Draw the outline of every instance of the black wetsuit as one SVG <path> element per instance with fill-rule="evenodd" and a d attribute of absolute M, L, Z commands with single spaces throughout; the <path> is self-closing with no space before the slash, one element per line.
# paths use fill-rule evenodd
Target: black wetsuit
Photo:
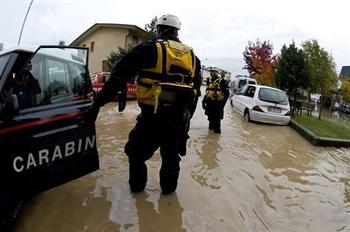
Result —
<path fill-rule="evenodd" d="M 219 83 L 221 91 L 223 92 L 224 96 L 224 97 L 223 101 L 212 100 L 206 96 L 204 96 L 202 103 L 204 110 L 205 108 L 205 113 L 208 117 L 209 123 L 209 129 L 214 131 L 216 133 L 221 133 L 221 120 L 223 119 L 224 115 L 224 107 L 229 96 L 229 92 L 227 84 L 225 80 L 221 79 L 220 83 Z M 208 84 L 209 86 L 209 82 L 213 82 L 215 80 L 213 78 L 209 79 Z"/>
<path fill-rule="evenodd" d="M 129 140 L 125 147 L 125 152 L 129 159 L 129 182 L 131 191 L 136 192 L 144 190 L 147 180 L 147 168 L 145 161 L 151 158 L 155 151 L 159 148 L 162 159 L 162 165 L 160 171 L 160 183 L 163 193 L 169 193 L 175 191 L 180 168 L 179 163 L 181 159 L 180 156 L 186 155 L 186 142 L 188 138 L 189 122 L 195 110 L 198 96 L 187 104 L 169 105 L 164 105 L 160 104 L 156 113 L 154 113 L 154 107 L 140 103 L 141 112 L 137 117 L 137 122 L 135 128 L 129 133 Z M 112 100 L 116 92 L 124 89 L 127 82 L 138 74 L 143 69 L 154 68 L 157 63 L 157 54 L 156 41 L 149 41 L 141 44 L 132 49 L 115 67 L 111 73 L 111 77 L 106 83 L 103 88 L 98 94 L 96 100 L 96 104 L 101 105 Z M 196 56 L 196 63 L 195 76 L 193 80 L 195 88 L 200 96 L 200 87 L 202 80 L 200 70 L 201 65 L 199 60 Z M 163 35 L 157 39 L 168 40 L 172 40 L 180 42 L 176 37 L 175 33 L 168 33 Z"/>

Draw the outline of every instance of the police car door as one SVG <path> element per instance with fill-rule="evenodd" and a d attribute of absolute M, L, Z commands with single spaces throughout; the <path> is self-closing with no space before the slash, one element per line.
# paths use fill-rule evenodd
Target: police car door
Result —
<path fill-rule="evenodd" d="M 6 179 L 10 186 L 11 191 L 25 196 L 49 189 L 77 178 L 98 169 L 99 165 L 96 146 L 95 123 L 85 119 L 84 113 L 91 104 L 91 98 L 92 90 L 87 67 L 88 50 L 82 48 L 52 47 L 45 46 L 38 49 L 22 68 L 15 65 L 3 89 L 0 89 L 2 95 L 11 93 L 19 107 L 19 113 L 10 120 L 0 120 L 0 145 L 1 149 L 0 174 L 2 179 Z"/>

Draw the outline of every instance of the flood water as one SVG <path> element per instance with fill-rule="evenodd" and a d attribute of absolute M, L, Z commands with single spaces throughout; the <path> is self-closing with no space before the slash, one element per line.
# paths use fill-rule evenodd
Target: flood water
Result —
<path fill-rule="evenodd" d="M 147 162 L 149 179 L 144 193 L 130 194 L 128 183 L 128 165 L 127 158 L 123 151 L 129 132 L 133 127 L 139 110 L 136 102 L 131 100 L 123 114 L 118 113 L 116 103 L 111 103 L 101 109 L 97 123 L 98 144 L 100 157 L 100 170 L 74 181 L 41 194 L 37 196 L 26 204 L 16 227 L 18 232 L 105 231 L 219 231 L 350 231 L 350 149 L 344 149 L 314 147 L 288 126 L 275 126 L 245 122 L 227 103 L 225 111 L 225 118 L 222 123 L 222 134 L 218 135 L 208 131 L 208 122 L 201 107 L 198 107 L 191 124 L 190 136 L 187 156 L 182 159 L 178 188 L 175 194 L 163 196 L 159 187 L 158 174 L 160 163 L 159 151 Z"/>

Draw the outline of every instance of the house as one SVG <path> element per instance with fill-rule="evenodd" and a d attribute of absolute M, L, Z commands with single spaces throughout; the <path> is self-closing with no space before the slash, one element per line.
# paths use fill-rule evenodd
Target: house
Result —
<path fill-rule="evenodd" d="M 350 78 L 350 66 L 343 66 L 340 73 L 339 78 L 340 79 L 342 80 L 346 78 Z"/>
<path fill-rule="evenodd" d="M 145 40 L 147 32 L 137 26 L 133 25 L 123 24 L 101 23 L 96 23 L 80 35 L 70 44 L 71 46 L 88 47 L 89 49 L 89 63 L 88 65 L 90 73 L 91 74 L 102 71 L 109 71 L 108 66 L 106 62 L 107 58 L 112 51 L 118 51 L 119 47 L 126 49 L 130 49 L 137 45 Z"/>

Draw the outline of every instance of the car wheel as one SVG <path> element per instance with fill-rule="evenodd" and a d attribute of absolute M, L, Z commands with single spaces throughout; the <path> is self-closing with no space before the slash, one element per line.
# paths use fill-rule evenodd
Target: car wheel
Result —
<path fill-rule="evenodd" d="M 244 116 L 245 121 L 250 122 L 251 121 L 249 112 L 250 111 L 246 110 L 245 109 Z"/>

